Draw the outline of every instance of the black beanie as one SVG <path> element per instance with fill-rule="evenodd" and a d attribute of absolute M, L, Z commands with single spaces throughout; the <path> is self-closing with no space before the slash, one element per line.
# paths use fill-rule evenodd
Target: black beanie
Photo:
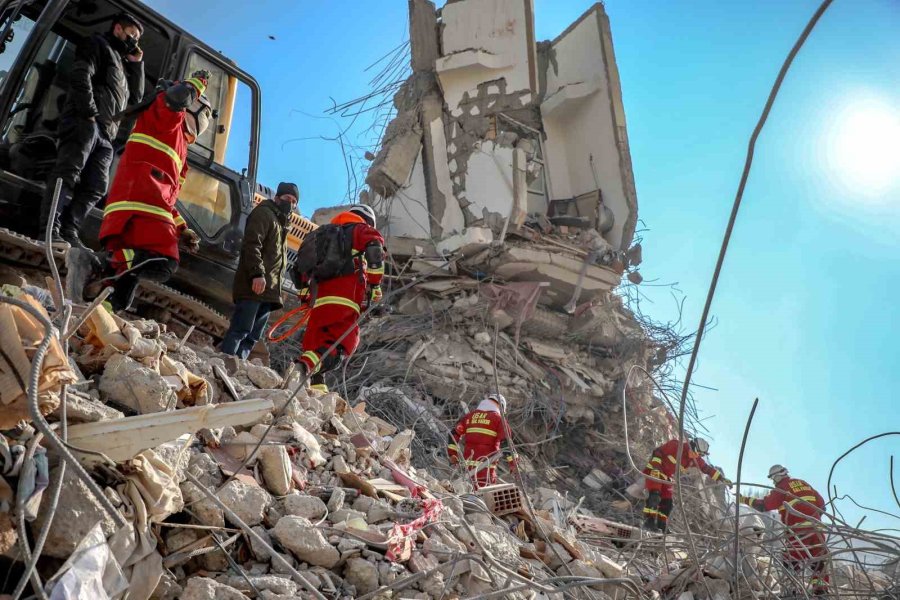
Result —
<path fill-rule="evenodd" d="M 280 182 L 277 187 L 276 196 L 280 196 L 282 195 L 289 194 L 293 196 L 299 200 L 300 195 L 298 186 L 294 183 L 286 182 Z"/>

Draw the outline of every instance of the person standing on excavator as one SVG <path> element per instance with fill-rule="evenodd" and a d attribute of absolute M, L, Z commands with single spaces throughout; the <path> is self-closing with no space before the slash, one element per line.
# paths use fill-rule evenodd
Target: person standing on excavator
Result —
<path fill-rule="evenodd" d="M 644 529 L 649 531 L 656 530 L 663 532 L 667 531 L 667 524 L 674 505 L 673 498 L 674 478 L 677 472 L 695 466 L 714 481 L 730 486 L 732 482 L 724 477 L 721 470 L 706 463 L 703 458 L 709 455 L 709 443 L 701 438 L 693 438 L 682 443 L 681 462 L 681 469 L 677 469 L 679 443 L 677 439 L 670 440 L 654 450 L 643 473 L 645 477 L 645 484 L 648 494 L 643 512 L 645 518 Z"/>
<path fill-rule="evenodd" d="M 784 466 L 776 464 L 770 468 L 768 477 L 773 481 L 775 488 L 762 498 L 754 498 L 741 495 L 739 501 L 761 512 L 778 510 L 782 522 L 785 526 L 785 550 L 783 556 L 783 563 L 798 574 L 802 574 L 804 567 L 808 565 L 812 571 L 811 584 L 814 596 L 827 595 L 830 581 L 826 568 L 827 549 L 826 540 L 821 519 L 824 513 L 825 503 L 821 495 L 804 480 L 791 477 Z"/>
<path fill-rule="evenodd" d="M 325 373 L 337 367 L 345 357 L 349 358 L 360 343 L 358 320 L 365 305 L 380 302 L 382 298 L 381 282 L 384 272 L 384 239 L 376 227 L 376 216 L 372 208 L 363 204 L 355 204 L 337 215 L 327 224 L 313 231 L 303 242 L 294 265 L 294 279 L 301 302 L 310 307 L 309 319 L 302 341 L 302 353 L 298 360 L 302 370 L 301 377 L 309 377 L 311 389 L 328 392 L 324 379 Z"/>
<path fill-rule="evenodd" d="M 507 403 L 503 394 L 491 394 L 481 401 L 475 410 L 463 415 L 449 434 L 448 447 L 448 454 L 451 465 L 457 465 L 462 457 L 476 489 L 497 483 L 496 464 L 502 443 L 509 438 L 509 426 L 505 418 Z M 517 455 L 511 454 L 506 457 L 510 470 L 516 472 L 518 463 Z"/>
<path fill-rule="evenodd" d="M 114 311 L 129 309 L 140 279 L 164 282 L 175 272 L 179 262 L 179 240 L 193 253 L 199 248 L 199 236 L 186 226 L 175 205 L 188 169 L 186 158 L 188 147 L 209 125 L 213 112 L 209 102 L 203 94 L 210 74 L 200 70 L 182 82 L 161 82 L 154 101 L 140 113 L 133 132 L 128 139 L 109 193 L 98 238 L 106 251 L 106 269 L 104 282 L 115 286 L 109 301 Z"/>
<path fill-rule="evenodd" d="M 138 44 L 144 27 L 133 15 L 124 12 L 113 17 L 110 30 L 104 34 L 95 33 L 78 44 L 74 64 L 69 75 L 70 83 L 58 129 L 58 152 L 41 205 L 41 240 L 49 225 L 54 235 L 76 248 L 87 250 L 79 238 L 79 230 L 87 214 L 107 191 L 114 150 L 112 145 L 118 133 L 120 113 L 129 105 L 139 104 L 144 94 L 143 53 Z M 56 214 L 50 215 L 56 179 L 63 180 Z"/>

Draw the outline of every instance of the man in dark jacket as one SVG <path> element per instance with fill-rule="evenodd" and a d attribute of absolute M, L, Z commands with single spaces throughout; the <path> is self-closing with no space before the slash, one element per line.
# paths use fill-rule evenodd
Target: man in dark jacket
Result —
<path fill-rule="evenodd" d="M 128 106 L 141 101 L 144 91 L 143 53 L 137 44 L 144 29 L 135 17 L 126 13 L 121 13 L 113 19 L 110 31 L 85 38 L 78 46 L 69 89 L 58 127 L 58 151 L 56 163 L 51 172 L 41 209 L 41 236 L 42 240 L 48 225 L 55 182 L 59 177 L 63 181 L 57 212 L 53 217 L 53 232 L 74 247 L 84 248 L 77 234 L 87 213 L 107 191 L 113 155 L 112 141 L 116 138 L 119 126 L 116 116 Z"/>
<path fill-rule="evenodd" d="M 290 224 L 289 218 L 297 204 L 300 190 L 296 184 L 283 182 L 278 185 L 275 198 L 261 202 L 248 217 L 238 266 L 234 281 L 233 296 L 235 307 L 230 326 L 221 345 L 222 352 L 246 359 L 255 345 L 261 338 L 271 312 L 282 307 L 281 291 L 287 262 L 286 249 L 286 240 Z"/>

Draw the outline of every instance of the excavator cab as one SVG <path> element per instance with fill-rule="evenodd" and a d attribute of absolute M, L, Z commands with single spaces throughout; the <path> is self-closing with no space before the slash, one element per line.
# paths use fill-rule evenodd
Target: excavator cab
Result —
<path fill-rule="evenodd" d="M 231 287 L 247 216 L 257 202 L 273 195 L 270 189 L 256 184 L 260 119 L 260 90 L 257 82 L 228 59 L 142 3 L 132 0 L 0 0 L 0 228 L 8 228 L 7 233 L 34 236 L 39 228 L 35 218 L 56 154 L 56 129 L 69 85 L 69 75 L 79 40 L 93 33 L 108 31 L 114 15 L 124 10 L 138 17 L 145 29 L 139 44 L 144 53 L 145 97 L 153 92 L 158 79 L 182 79 L 202 68 L 212 73 L 206 93 L 218 116 L 189 150 L 189 171 L 178 200 L 179 211 L 201 238 L 201 251 L 195 255 L 184 254 L 180 268 L 168 285 L 208 303 L 220 311 L 227 311 L 231 301 Z M 81 237 L 95 247 L 103 205 L 95 207 Z M 114 146 L 120 156 L 133 122 L 123 124 Z M 114 177 L 117 158 L 109 181 Z"/>

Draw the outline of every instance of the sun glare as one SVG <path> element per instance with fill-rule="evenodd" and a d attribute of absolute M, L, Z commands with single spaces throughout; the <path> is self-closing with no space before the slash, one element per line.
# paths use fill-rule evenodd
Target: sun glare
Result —
<path fill-rule="evenodd" d="M 879 101 L 863 101 L 848 106 L 837 115 L 829 140 L 829 150 L 832 172 L 849 191 L 869 196 L 881 196 L 895 188 L 900 180 L 900 112 L 895 108 Z"/>

